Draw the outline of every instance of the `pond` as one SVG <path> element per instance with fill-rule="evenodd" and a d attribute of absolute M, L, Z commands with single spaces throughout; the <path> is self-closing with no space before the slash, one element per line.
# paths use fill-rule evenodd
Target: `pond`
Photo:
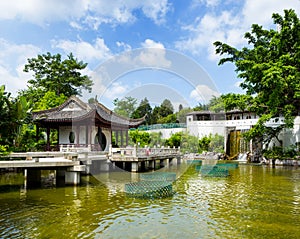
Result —
<path fill-rule="evenodd" d="M 140 199 L 128 196 L 121 189 L 122 181 L 117 181 L 118 175 L 109 175 L 105 174 L 82 177 L 82 185 L 75 187 L 52 187 L 47 186 L 37 189 L 24 189 L 22 174 L 12 173 L 0 174 L 0 238 L 299 238 L 300 232 L 300 168 L 292 167 L 272 167 L 253 165 L 240 165 L 235 169 L 231 169 L 229 177 L 203 177 L 192 163 L 173 184 L 174 193 L 171 197 L 152 199 Z M 137 175 L 128 173 L 132 178 Z M 187 166 L 182 164 L 176 167 Z M 111 179 L 106 181 L 102 178 Z"/>

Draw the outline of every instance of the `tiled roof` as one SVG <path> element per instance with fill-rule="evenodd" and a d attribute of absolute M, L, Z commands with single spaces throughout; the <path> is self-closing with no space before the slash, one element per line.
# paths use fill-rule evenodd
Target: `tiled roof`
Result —
<path fill-rule="evenodd" d="M 131 127 L 136 127 L 143 123 L 145 119 L 145 117 L 138 119 L 133 119 L 124 117 L 116 114 L 110 110 L 100 103 L 96 102 L 91 104 L 85 103 L 75 96 L 72 96 L 68 99 L 61 105 L 52 109 L 33 112 L 33 120 L 42 122 L 46 123 L 47 122 L 77 122 L 81 120 L 93 117 L 99 119 L 107 124 L 124 126 Z"/>

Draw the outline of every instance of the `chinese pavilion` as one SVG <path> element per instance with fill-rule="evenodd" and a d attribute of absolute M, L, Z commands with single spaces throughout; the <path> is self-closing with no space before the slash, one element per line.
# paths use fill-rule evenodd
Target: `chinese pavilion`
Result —
<path fill-rule="evenodd" d="M 51 109 L 39 111 L 33 113 L 33 119 L 37 126 L 37 135 L 40 128 L 46 129 L 47 141 L 46 150 L 50 150 L 50 136 L 51 130 L 57 130 L 58 134 L 58 143 L 56 149 L 63 145 L 72 145 L 75 147 L 89 147 L 93 150 L 108 151 L 109 145 L 113 142 L 112 137 L 115 136 L 115 144 L 120 147 L 128 146 L 128 130 L 131 128 L 136 128 L 144 122 L 145 118 L 135 119 L 127 118 L 116 114 L 97 101 L 93 103 L 86 103 L 74 96 L 72 96 L 61 105 Z"/>

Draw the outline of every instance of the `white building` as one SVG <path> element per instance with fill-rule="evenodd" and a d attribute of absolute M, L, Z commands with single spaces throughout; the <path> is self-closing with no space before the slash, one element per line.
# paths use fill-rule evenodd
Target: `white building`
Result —
<path fill-rule="evenodd" d="M 232 155 L 242 151 L 252 150 L 251 142 L 247 144 L 241 137 L 241 133 L 247 131 L 257 123 L 259 118 L 255 113 L 249 112 L 233 111 L 216 113 L 208 111 L 195 111 L 187 114 L 187 130 L 190 134 L 201 138 L 205 136 L 218 134 L 224 136 L 225 140 L 225 151 L 228 155 Z M 284 147 L 295 144 L 300 142 L 300 116 L 297 116 L 295 120 L 293 129 L 285 129 L 280 133 L 278 138 L 281 142 L 279 142 L 275 139 L 272 140 L 269 146 L 278 146 L 282 143 L 283 148 Z M 266 123 L 267 126 L 276 127 L 283 124 L 283 118 L 279 118 L 277 121 L 273 119 Z M 232 140 L 235 144 L 229 142 Z"/>

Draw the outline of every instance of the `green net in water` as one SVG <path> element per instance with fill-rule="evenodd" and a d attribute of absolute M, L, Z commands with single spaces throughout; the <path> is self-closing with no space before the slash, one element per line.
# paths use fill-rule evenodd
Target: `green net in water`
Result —
<path fill-rule="evenodd" d="M 152 198 L 161 198 L 168 197 L 173 195 L 172 184 L 171 182 L 165 181 L 139 181 L 141 182 L 137 182 L 125 184 L 125 191 L 127 196 L 131 196 L 132 197 L 145 199 Z"/>
<path fill-rule="evenodd" d="M 229 176 L 229 170 L 223 167 L 219 167 L 216 165 L 202 165 L 202 166 L 200 170 L 202 176 L 207 177 L 225 177 Z"/>
<path fill-rule="evenodd" d="M 175 181 L 176 179 L 176 173 L 168 172 L 153 172 L 155 173 L 150 173 L 140 174 L 140 180 L 143 181 Z"/>

